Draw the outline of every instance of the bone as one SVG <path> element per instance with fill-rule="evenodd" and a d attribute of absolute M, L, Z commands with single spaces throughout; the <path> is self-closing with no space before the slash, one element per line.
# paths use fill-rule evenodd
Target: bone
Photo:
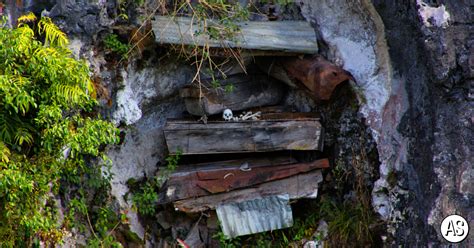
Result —
<path fill-rule="evenodd" d="M 261 111 L 257 112 L 253 114 L 251 113 L 253 112 L 247 112 L 242 118 L 242 120 L 248 120 L 250 119 L 255 120 L 259 120 L 257 119 L 261 116 L 261 112 L 259 112 Z"/>

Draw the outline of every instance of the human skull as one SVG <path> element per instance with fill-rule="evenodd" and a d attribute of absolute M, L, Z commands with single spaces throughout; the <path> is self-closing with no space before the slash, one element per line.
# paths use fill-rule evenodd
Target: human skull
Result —
<path fill-rule="evenodd" d="M 223 113 L 223 119 L 227 121 L 228 121 L 232 120 L 233 116 L 233 114 L 231 110 L 229 109 L 225 109 Z"/>

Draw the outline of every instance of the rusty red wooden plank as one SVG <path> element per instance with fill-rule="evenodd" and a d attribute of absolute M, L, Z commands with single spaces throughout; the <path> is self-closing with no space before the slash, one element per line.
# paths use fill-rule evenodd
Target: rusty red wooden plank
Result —
<path fill-rule="evenodd" d="M 329 163 L 327 159 L 322 159 L 307 163 L 302 163 L 270 167 L 250 168 L 246 170 L 238 169 L 215 171 L 206 171 L 197 173 L 198 179 L 197 185 L 211 193 L 217 193 L 230 191 L 239 188 L 247 187 L 266 182 L 280 179 L 307 172 L 316 169 L 327 168 L 329 167 Z"/>
<path fill-rule="evenodd" d="M 349 72 L 334 64 L 328 61 L 321 56 L 315 56 L 311 58 L 295 58 L 282 61 L 284 67 L 289 76 L 301 82 L 316 100 L 329 100 L 335 88 L 341 83 L 348 80 L 352 80 L 355 81 L 353 77 Z"/>
<path fill-rule="evenodd" d="M 288 156 L 275 156 L 277 157 L 265 158 L 252 158 L 233 160 L 215 162 L 194 164 L 180 165 L 177 171 L 171 175 L 166 184 L 166 192 L 162 192 L 160 195 L 160 203 L 166 203 L 195 196 L 206 195 L 210 193 L 196 185 L 199 180 L 196 172 L 203 171 L 216 171 L 234 169 L 240 168 L 243 164 L 247 164 L 252 168 L 257 168 L 266 166 L 271 167 L 288 164 L 294 164 L 298 161 Z"/>
<path fill-rule="evenodd" d="M 242 162 L 244 166 L 240 166 L 231 168 L 219 168 L 198 170 L 192 169 L 188 172 L 184 171 L 172 174 L 166 185 L 165 189 L 161 194 L 160 203 L 165 203 L 222 192 L 230 191 L 236 189 L 249 187 L 263 183 L 289 177 L 321 168 L 329 168 L 329 163 L 327 159 L 319 160 L 307 163 L 300 163 L 282 164 L 274 165 L 268 163 L 269 166 L 262 166 L 262 161 L 256 160 L 252 160 L 248 163 Z"/>
<path fill-rule="evenodd" d="M 329 100 L 333 92 L 338 85 L 348 80 L 356 81 L 351 74 L 351 73 L 332 63 L 319 55 L 306 58 L 292 57 L 294 58 L 270 59 L 265 58 L 257 60 L 259 67 L 273 77 L 284 82 L 292 87 L 298 87 L 309 93 L 312 98 L 317 101 L 324 100 Z"/>
<path fill-rule="evenodd" d="M 288 194 L 290 199 L 310 198 L 313 199 L 317 197 L 319 183 L 323 180 L 322 174 L 320 170 L 313 170 L 313 171 L 274 181 L 264 183 L 241 189 L 237 189 L 229 192 L 221 193 L 190 198 L 177 201 L 174 202 L 174 207 L 180 211 L 183 211 L 189 213 L 197 213 L 216 208 L 218 205 L 244 201 L 274 195 Z"/>

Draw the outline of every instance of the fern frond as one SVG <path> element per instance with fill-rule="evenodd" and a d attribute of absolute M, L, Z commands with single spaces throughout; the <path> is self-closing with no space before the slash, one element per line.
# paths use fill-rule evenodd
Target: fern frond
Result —
<path fill-rule="evenodd" d="M 4 142 L 5 143 L 12 143 L 14 134 L 15 132 L 15 123 L 8 114 L 4 111 L 0 111 L 0 141 Z"/>
<path fill-rule="evenodd" d="M 17 39 L 17 48 L 19 53 L 22 54 L 28 54 L 32 46 L 32 42 L 34 38 L 34 32 L 28 25 L 24 25 L 20 27 L 16 30 L 20 33 Z"/>
<path fill-rule="evenodd" d="M 29 111 L 31 107 L 36 107 L 35 98 L 29 93 L 27 89 L 31 82 L 26 78 L 19 75 L 10 76 L 4 75 L 0 75 L 0 103 L 4 102 L 3 103 L 3 108 L 8 108 L 16 113 L 22 114 L 23 116 Z"/>
<path fill-rule="evenodd" d="M 96 87 L 93 82 L 92 80 L 87 80 L 86 85 L 86 94 L 87 94 L 93 98 L 94 99 L 98 98 L 97 97 Z"/>
<path fill-rule="evenodd" d="M 4 143 L 0 141 L 0 162 L 4 162 L 8 163 L 9 161 L 10 154 L 10 150 L 8 148 Z"/>
<path fill-rule="evenodd" d="M 62 54 L 56 49 L 55 49 L 48 47 L 39 47 L 34 51 L 34 55 L 38 58 L 46 59 L 46 58 L 50 57 L 55 58 L 59 58 Z"/>
<path fill-rule="evenodd" d="M 59 122 L 63 117 L 61 108 L 57 105 L 53 104 L 54 105 L 43 105 L 39 106 L 39 111 L 35 120 L 36 124 L 48 127 L 55 123 Z"/>
<path fill-rule="evenodd" d="M 73 85 L 56 83 L 50 87 L 50 91 L 53 98 L 57 99 L 59 104 L 60 103 L 66 103 L 70 105 L 76 106 L 81 104 L 83 99 L 87 99 L 87 96 L 85 92 L 81 87 L 77 85 Z"/>
<path fill-rule="evenodd" d="M 21 145 L 24 143 L 31 145 L 33 144 L 33 135 L 34 127 L 20 118 L 19 116 L 14 114 L 12 115 L 7 111 L 6 111 L 0 107 L 0 142 L 10 145 L 16 144 L 17 145 Z"/>
<path fill-rule="evenodd" d="M 40 34 L 44 33 L 46 38 L 46 42 L 47 42 L 51 45 L 60 47 L 65 48 L 69 42 L 66 35 L 55 25 L 49 17 L 42 17 L 38 25 Z"/>
<path fill-rule="evenodd" d="M 31 145 L 33 144 L 33 137 L 31 133 L 25 128 L 19 127 L 16 131 L 14 140 L 16 144 L 21 145 L 24 143 Z"/>
<path fill-rule="evenodd" d="M 22 23 L 32 22 L 36 20 L 37 18 L 31 11 L 30 13 L 23 15 L 22 16 L 18 18 L 18 21 L 19 25 Z"/>

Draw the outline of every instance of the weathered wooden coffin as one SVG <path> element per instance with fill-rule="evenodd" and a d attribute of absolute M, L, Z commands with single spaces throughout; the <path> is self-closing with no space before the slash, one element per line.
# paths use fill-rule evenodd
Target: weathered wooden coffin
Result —
<path fill-rule="evenodd" d="M 245 121 L 209 121 L 205 124 L 194 121 L 184 120 L 168 120 L 165 126 L 164 134 L 168 149 L 171 154 L 175 154 L 179 150 L 183 155 L 200 154 L 233 153 L 264 152 L 286 150 L 322 150 L 323 134 L 323 129 L 318 118 L 301 118 L 299 119 L 288 119 Z M 285 115 L 279 114 L 280 117 Z"/>
<path fill-rule="evenodd" d="M 312 198 L 316 198 L 317 196 L 319 184 L 323 180 L 321 170 L 315 170 L 308 173 L 300 174 L 279 180 L 264 183 L 253 186 L 249 188 L 239 189 L 228 192 L 204 196 L 196 198 L 191 198 L 174 202 L 174 207 L 181 211 L 191 213 L 197 213 L 209 210 L 215 209 L 218 205 L 245 201 L 259 198 L 267 196 L 287 194 L 289 195 L 289 199 Z"/>
<path fill-rule="evenodd" d="M 307 21 L 268 21 L 262 22 L 256 21 L 242 22 L 237 24 L 241 31 L 227 40 L 220 40 L 212 39 L 207 35 L 203 34 L 197 35 L 202 27 L 197 23 L 188 17 L 155 16 L 155 20 L 151 22 L 157 43 L 173 44 L 196 45 L 200 46 L 207 45 L 210 47 L 238 47 L 246 49 L 294 52 L 308 54 L 315 54 L 318 50 L 316 35 L 313 27 Z M 208 20 L 208 25 L 212 25 L 212 21 Z"/>
<path fill-rule="evenodd" d="M 279 103 L 284 94 L 284 85 L 264 75 L 249 76 L 239 75 L 220 81 L 220 87 L 214 89 L 208 82 L 204 82 L 201 86 L 194 84 L 184 87 L 180 92 L 180 96 L 184 99 L 187 111 L 191 114 L 199 116 L 206 115 L 211 115 L 221 113 L 228 108 L 234 110 L 241 110 L 259 106 L 273 105 Z M 231 85 L 232 91 L 226 93 L 225 88 Z"/>
<path fill-rule="evenodd" d="M 179 200 L 190 198 L 225 192 L 248 187 L 271 181 L 278 180 L 314 170 L 329 167 L 329 163 L 327 159 L 323 159 L 305 163 L 298 163 L 293 159 L 289 157 L 275 157 L 277 158 L 254 159 L 245 159 L 194 165 L 190 166 L 188 165 L 180 166 L 181 171 L 173 173 L 168 180 L 165 186 L 165 190 L 161 193 L 159 202 L 163 204 Z"/>
<path fill-rule="evenodd" d="M 264 72 L 294 88 L 298 87 L 308 92 L 311 97 L 316 100 L 329 100 L 333 92 L 338 85 L 349 80 L 356 81 L 351 74 L 340 67 L 330 62 L 321 56 L 315 56 L 311 58 L 297 58 L 299 57 L 277 59 L 273 58 L 261 58 L 256 60 L 256 63 Z"/>

